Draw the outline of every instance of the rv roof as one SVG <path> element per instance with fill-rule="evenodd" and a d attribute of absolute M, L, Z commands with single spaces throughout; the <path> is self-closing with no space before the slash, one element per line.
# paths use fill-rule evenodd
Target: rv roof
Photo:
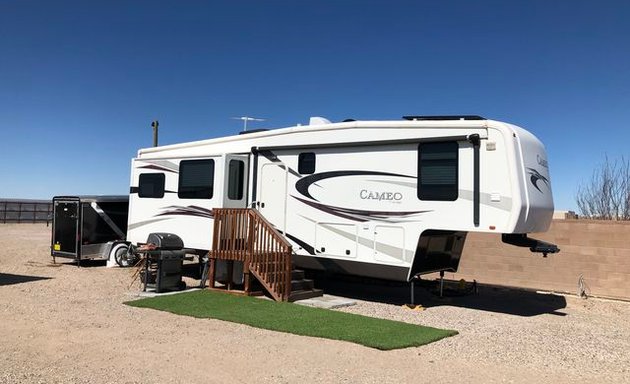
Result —
<path fill-rule="evenodd" d="M 486 120 L 485 118 L 477 115 L 456 115 L 434 116 L 417 116 L 413 115 L 411 116 L 403 116 L 403 119 L 407 120 L 424 121 L 435 121 L 456 120 Z"/>
<path fill-rule="evenodd" d="M 353 129 L 357 128 L 366 129 L 422 128 L 463 128 L 488 127 L 493 121 L 480 118 L 471 119 L 451 118 L 446 118 L 442 119 L 432 118 L 433 119 L 413 120 L 359 121 L 347 121 L 335 123 L 316 125 L 299 125 L 290 127 L 280 128 L 248 133 L 248 134 L 226 136 L 190 142 L 181 143 L 155 147 L 143 148 L 138 151 L 138 156 L 181 148 L 240 141 L 301 133 L 306 132 L 310 132 Z"/>

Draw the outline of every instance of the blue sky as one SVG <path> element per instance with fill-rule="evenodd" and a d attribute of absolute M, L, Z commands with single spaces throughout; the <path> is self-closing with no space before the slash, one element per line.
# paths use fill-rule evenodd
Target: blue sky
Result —
<path fill-rule="evenodd" d="M 160 120 L 160 145 L 234 134 L 243 126 L 231 116 L 261 116 L 269 120 L 253 127 L 281 127 L 307 122 L 310 116 L 324 116 L 332 120 L 355 119 L 396 119 L 409 114 L 476 114 L 521 125 L 539 137 L 548 149 L 556 209 L 575 209 L 574 195 L 579 184 L 587 179 L 606 154 L 613 159 L 630 153 L 630 3 L 625 1 L 138 1 L 56 1 L 0 0 L 0 197 L 47 198 L 60 194 L 123 194 L 128 192 L 130 160 L 139 148 L 152 146 L 150 121 Z"/>

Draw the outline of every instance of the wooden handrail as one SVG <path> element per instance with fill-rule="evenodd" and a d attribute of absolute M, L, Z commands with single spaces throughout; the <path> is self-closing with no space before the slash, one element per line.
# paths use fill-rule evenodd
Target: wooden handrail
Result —
<path fill-rule="evenodd" d="M 257 210 L 245 208 L 213 208 L 214 222 L 213 248 L 210 254 L 210 259 L 217 259 L 243 262 L 243 270 L 245 274 L 245 291 L 249 294 L 249 274 L 253 275 L 277 301 L 288 301 L 291 289 L 291 262 L 292 246 Z"/>

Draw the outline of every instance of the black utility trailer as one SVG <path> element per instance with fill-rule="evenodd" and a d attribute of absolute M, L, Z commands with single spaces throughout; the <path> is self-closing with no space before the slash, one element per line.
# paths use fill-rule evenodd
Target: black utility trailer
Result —
<path fill-rule="evenodd" d="M 74 259 L 79 263 L 85 259 L 98 260 L 108 260 L 112 255 L 119 264 L 125 259 L 128 248 L 126 239 L 129 199 L 127 195 L 121 196 L 57 196 L 53 198 L 53 211 L 51 253 L 52 258 L 61 257 Z"/>

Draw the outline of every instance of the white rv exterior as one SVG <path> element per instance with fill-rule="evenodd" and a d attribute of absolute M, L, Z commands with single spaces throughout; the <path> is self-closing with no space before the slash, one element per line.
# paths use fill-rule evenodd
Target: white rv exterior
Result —
<path fill-rule="evenodd" d="M 511 124 L 478 118 L 413 118 L 397 121 L 355 121 L 323 124 L 292 127 L 139 150 L 131 166 L 130 208 L 127 239 L 133 243 L 145 241 L 151 232 L 170 232 L 182 237 L 185 247 L 205 251 L 211 249 L 213 228 L 212 209 L 216 207 L 255 207 L 293 244 L 295 264 L 300 267 L 325 269 L 388 279 L 407 280 L 417 274 L 445 270 L 456 270 L 467 233 L 472 231 L 502 234 L 521 234 L 546 231 L 552 219 L 553 201 L 546 153 L 543 145 L 532 133 Z"/>

